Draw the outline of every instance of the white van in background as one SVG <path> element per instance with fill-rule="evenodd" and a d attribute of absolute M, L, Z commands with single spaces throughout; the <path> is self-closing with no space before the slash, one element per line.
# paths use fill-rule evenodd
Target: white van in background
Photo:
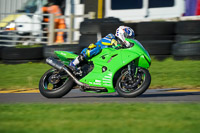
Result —
<path fill-rule="evenodd" d="M 145 19 L 156 19 L 167 18 L 180 17 L 184 14 L 185 8 L 185 1 L 183 0 L 105 0 L 105 17 L 114 17 L 118 18 L 123 21 L 129 21 Z"/>

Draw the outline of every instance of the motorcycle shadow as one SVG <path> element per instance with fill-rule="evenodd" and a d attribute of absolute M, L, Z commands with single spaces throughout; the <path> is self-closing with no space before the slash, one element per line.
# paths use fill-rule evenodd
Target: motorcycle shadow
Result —
<path fill-rule="evenodd" d="M 182 97 L 187 96 L 200 95 L 200 92 L 169 92 L 171 93 L 167 92 L 165 93 L 151 94 L 144 94 L 139 97 L 145 98 L 152 97 Z"/>
<path fill-rule="evenodd" d="M 146 92 L 148 93 L 145 93 L 135 98 L 157 98 L 172 97 L 180 97 L 200 95 L 200 92 L 156 92 L 152 93 Z M 70 94 L 67 96 L 63 98 L 109 98 L 107 99 L 112 98 L 124 98 L 120 96 L 116 93 L 108 94 L 104 94 L 88 93 L 83 92 L 81 93 L 73 93 L 72 95 Z"/>

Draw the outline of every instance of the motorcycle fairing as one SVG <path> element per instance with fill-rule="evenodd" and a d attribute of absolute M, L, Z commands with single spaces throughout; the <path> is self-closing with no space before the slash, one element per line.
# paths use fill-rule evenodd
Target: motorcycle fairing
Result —
<path fill-rule="evenodd" d="M 101 87 L 105 87 L 107 89 L 107 93 L 111 93 L 116 91 L 115 90 L 113 84 L 113 80 L 116 73 L 119 70 L 128 64 L 132 61 L 133 61 L 136 66 L 145 68 L 149 68 L 151 60 L 149 55 L 148 53 L 140 43 L 136 40 L 128 40 L 135 44 L 132 48 L 120 49 L 106 48 L 102 49 L 101 53 L 97 55 L 90 60 L 91 61 L 93 62 L 94 66 L 93 70 L 80 80 L 80 82 L 85 83 L 91 86 Z M 61 61 L 63 61 L 67 66 L 69 63 L 69 59 L 73 59 L 77 57 L 78 55 L 72 53 L 67 51 L 57 51 L 55 52 Z"/>
<path fill-rule="evenodd" d="M 76 58 L 78 55 L 73 53 L 74 52 L 64 51 L 54 51 L 54 52 L 60 60 L 64 62 L 64 64 L 68 66 L 70 62 L 70 58 L 71 60 Z"/>
<path fill-rule="evenodd" d="M 118 70 L 124 66 L 125 66 L 131 62 L 131 61 L 135 60 L 139 64 L 135 64 L 141 66 L 143 64 L 139 62 L 143 60 L 142 56 L 141 59 L 139 57 L 140 55 L 136 53 L 130 52 L 126 52 L 128 51 L 124 49 L 120 50 L 116 50 L 111 48 L 107 48 L 102 50 L 102 53 L 93 58 L 92 60 L 94 64 L 94 68 L 90 73 L 79 81 L 87 84 L 91 86 L 104 87 L 107 89 L 108 93 L 116 92 L 115 91 L 113 84 L 114 81 L 113 80 L 115 75 Z M 102 70 L 105 68 L 107 70 Z M 124 54 L 125 53 L 127 54 Z"/>

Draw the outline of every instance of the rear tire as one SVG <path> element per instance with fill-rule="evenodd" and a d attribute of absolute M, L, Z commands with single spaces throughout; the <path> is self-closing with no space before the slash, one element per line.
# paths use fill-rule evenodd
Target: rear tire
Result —
<path fill-rule="evenodd" d="M 144 93 L 148 88 L 151 82 L 151 78 L 150 74 L 148 70 L 143 68 L 138 68 L 138 75 L 136 80 L 137 81 L 131 84 L 130 82 L 131 82 L 129 79 L 128 83 L 125 81 L 127 78 L 129 74 L 128 75 L 128 70 L 126 69 L 122 70 L 122 74 L 121 75 L 118 79 L 116 85 L 116 90 L 120 96 L 127 98 L 131 98 L 136 97 Z M 142 78 L 143 76 L 143 78 L 136 86 L 132 88 L 128 88 L 127 86 L 132 85 L 138 81 L 140 77 Z"/>
<path fill-rule="evenodd" d="M 48 98 L 60 98 L 64 96 L 65 95 L 70 92 L 70 91 L 73 87 L 74 86 L 74 82 L 73 79 L 66 74 L 64 75 L 67 75 L 67 78 L 61 79 L 58 83 L 53 85 L 49 81 L 50 76 L 51 76 L 58 70 L 51 68 L 53 69 L 48 70 L 41 78 L 39 83 L 39 87 L 40 93 L 44 96 Z M 50 88 L 52 89 L 49 89 Z"/>

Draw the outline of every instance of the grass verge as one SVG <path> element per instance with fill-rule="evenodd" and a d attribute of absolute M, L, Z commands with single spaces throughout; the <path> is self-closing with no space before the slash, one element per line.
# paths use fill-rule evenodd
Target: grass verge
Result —
<path fill-rule="evenodd" d="M 34 88 L 38 88 L 39 81 L 41 77 L 47 70 L 51 68 L 49 65 L 42 63 L 27 63 L 25 64 L 20 64 L 12 65 L 0 64 L 0 82 L 0 88 L 1 90 L 8 89 L 19 89 Z"/>
<path fill-rule="evenodd" d="M 173 59 L 169 59 L 162 61 L 158 61 L 153 59 L 152 64 L 150 68 L 150 72 L 152 77 L 152 80 L 150 88 L 200 88 L 200 75 L 199 77 L 200 71 L 199 67 L 200 65 L 200 61 L 185 60 L 183 61 L 174 61 Z M 38 88 L 38 85 L 40 78 L 46 70 L 47 71 L 51 67 L 46 64 L 42 63 L 29 63 L 25 64 L 11 65 L 0 64 L 0 89 L 19 89 L 34 88 Z"/>
<path fill-rule="evenodd" d="M 199 122 L 200 124 L 200 117 L 199 112 L 200 108 L 200 104 L 191 103 L 177 104 L 155 104 L 151 103 L 141 104 L 119 104 L 115 103 L 105 104 L 95 103 L 97 104 L 0 104 L 0 132 L 3 133 L 26 133 L 24 132 L 33 133 L 45 132 L 52 133 L 64 133 L 62 132 L 78 133 L 130 133 L 134 132 L 141 133 L 147 132 L 150 133 L 178 133 L 182 132 L 187 133 L 199 133 L 200 129 Z"/>
<path fill-rule="evenodd" d="M 200 67 L 200 61 L 188 60 L 176 61 L 170 58 L 163 61 L 158 61 L 154 60 L 152 61 L 152 65 L 150 68 L 150 72 L 152 77 L 151 88 L 200 88 L 200 70 L 199 65 Z"/>

